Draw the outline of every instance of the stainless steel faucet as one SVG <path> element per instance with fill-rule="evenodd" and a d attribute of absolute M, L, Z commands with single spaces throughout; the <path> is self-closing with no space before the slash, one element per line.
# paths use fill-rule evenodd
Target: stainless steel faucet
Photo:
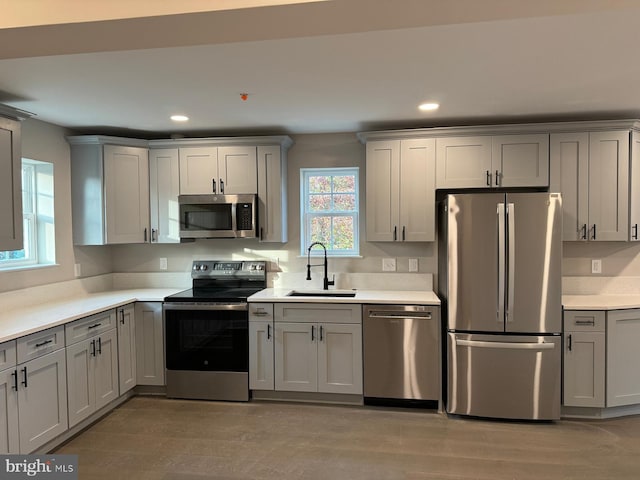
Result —
<path fill-rule="evenodd" d="M 320 242 L 313 242 L 308 248 L 308 252 L 307 275 L 306 280 L 311 280 L 311 267 L 324 266 L 324 270 L 323 289 L 328 290 L 329 285 L 334 286 L 335 284 L 335 274 L 333 275 L 333 279 L 329 282 L 328 275 L 328 271 L 327 250 L 324 244 Z M 312 248 L 317 245 L 321 246 L 324 250 L 324 264 L 310 264 L 310 253 Z"/>

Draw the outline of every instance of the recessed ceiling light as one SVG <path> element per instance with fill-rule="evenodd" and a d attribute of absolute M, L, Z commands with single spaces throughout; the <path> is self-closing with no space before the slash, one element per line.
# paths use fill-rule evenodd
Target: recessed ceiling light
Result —
<path fill-rule="evenodd" d="M 173 115 L 169 118 L 173 121 L 176 122 L 185 122 L 189 120 L 189 117 L 188 117 L 184 115 Z"/>
<path fill-rule="evenodd" d="M 433 111 L 438 109 L 440 105 L 437 103 L 424 103 L 418 106 L 418 108 L 422 111 Z"/>

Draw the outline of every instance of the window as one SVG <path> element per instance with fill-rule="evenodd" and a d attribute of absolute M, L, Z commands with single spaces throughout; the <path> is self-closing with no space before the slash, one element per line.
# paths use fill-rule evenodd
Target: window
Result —
<path fill-rule="evenodd" d="M 0 269 L 5 269 L 55 263 L 54 201 L 53 164 L 22 158 L 22 196 L 24 249 L 12 251 L 0 251 Z"/>
<path fill-rule="evenodd" d="M 306 256 L 308 246 L 314 242 L 322 242 L 327 249 L 328 255 L 337 256 L 352 256 L 359 255 L 358 215 L 359 209 L 358 178 L 359 168 L 315 168 L 311 169 L 301 169 L 301 254 Z M 318 255 L 323 254 L 322 249 L 313 249 L 311 254 Z"/>

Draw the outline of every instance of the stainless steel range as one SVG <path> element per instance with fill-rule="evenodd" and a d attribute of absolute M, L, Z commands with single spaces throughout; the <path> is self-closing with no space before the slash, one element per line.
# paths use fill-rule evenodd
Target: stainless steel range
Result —
<path fill-rule="evenodd" d="M 266 287 L 266 261 L 194 261 L 191 272 L 193 288 L 167 297 L 163 304 L 163 315 L 165 324 L 167 379 L 167 396 L 177 398 L 242 401 L 249 400 L 248 373 L 248 309 L 247 298 Z"/>

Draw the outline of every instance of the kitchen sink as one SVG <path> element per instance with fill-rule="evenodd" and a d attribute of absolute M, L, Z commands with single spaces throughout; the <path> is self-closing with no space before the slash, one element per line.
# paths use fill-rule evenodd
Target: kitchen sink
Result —
<path fill-rule="evenodd" d="M 293 290 L 285 296 L 300 297 L 343 297 L 352 298 L 356 296 L 356 292 L 352 290 Z"/>

